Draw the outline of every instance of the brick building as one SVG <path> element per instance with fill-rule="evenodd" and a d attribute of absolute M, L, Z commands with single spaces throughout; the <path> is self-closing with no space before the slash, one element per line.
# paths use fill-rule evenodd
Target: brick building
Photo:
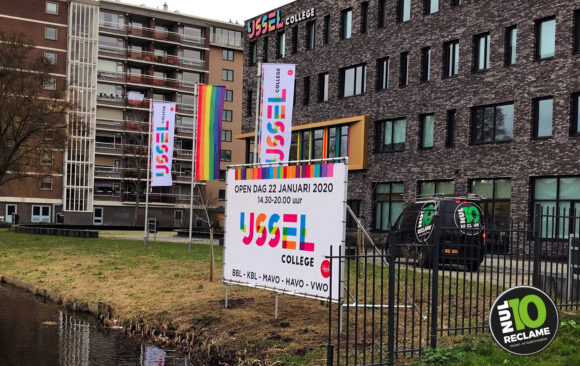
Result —
<path fill-rule="evenodd" d="M 297 64 L 292 156 L 303 159 L 349 155 L 351 163 L 349 170 L 349 202 L 382 241 L 380 233 L 388 229 L 406 204 L 423 195 L 481 193 L 488 216 L 496 220 L 528 220 L 536 201 L 547 207 L 580 211 L 580 0 L 533 1 L 417 0 L 325 1 L 299 0 L 246 22 L 245 45 L 243 136 L 249 152 L 254 129 L 256 92 L 256 61 Z M 255 19 L 284 23 L 280 29 L 255 32 Z"/>

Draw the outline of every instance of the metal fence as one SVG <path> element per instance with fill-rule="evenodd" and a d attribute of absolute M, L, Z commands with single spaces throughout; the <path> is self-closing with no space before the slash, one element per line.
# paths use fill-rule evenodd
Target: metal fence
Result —
<path fill-rule="evenodd" d="M 427 245 L 403 241 L 390 244 L 390 248 L 330 256 L 330 261 L 340 261 L 340 271 L 345 273 L 342 283 L 344 296 L 336 303 L 329 303 L 329 327 L 327 365 L 393 365 L 397 360 L 420 355 L 425 348 L 438 346 L 439 338 L 487 332 L 489 311 L 494 301 L 503 291 L 515 286 L 533 286 L 544 290 L 561 310 L 580 310 L 580 267 L 572 268 L 580 258 L 580 242 L 577 233 L 580 216 L 567 213 L 558 214 L 538 209 L 532 223 L 509 223 L 495 226 L 487 224 L 485 234 L 471 235 L 457 228 L 442 228 L 434 231 Z M 567 222 L 565 230 L 561 230 L 563 222 Z M 341 248 L 332 248 L 339 253 Z"/>

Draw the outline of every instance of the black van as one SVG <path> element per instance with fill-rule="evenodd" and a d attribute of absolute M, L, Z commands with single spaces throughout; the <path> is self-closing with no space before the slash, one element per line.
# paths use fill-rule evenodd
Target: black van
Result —
<path fill-rule="evenodd" d="M 415 256 L 420 265 L 426 267 L 431 265 L 430 257 L 432 252 L 433 238 L 436 236 L 440 238 L 439 264 L 455 264 L 463 266 L 466 270 L 477 271 L 485 256 L 485 232 L 483 211 L 479 205 L 480 197 L 473 195 L 466 197 L 436 197 L 418 201 L 407 206 L 398 218 L 389 233 L 387 241 L 388 245 L 399 244 L 406 248 L 416 248 Z"/>

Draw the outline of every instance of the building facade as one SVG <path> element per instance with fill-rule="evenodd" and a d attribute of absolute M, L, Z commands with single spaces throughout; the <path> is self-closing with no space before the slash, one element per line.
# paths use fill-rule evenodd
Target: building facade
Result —
<path fill-rule="evenodd" d="M 514 220 L 529 221 L 535 203 L 561 210 L 580 212 L 580 3 L 576 0 L 557 0 L 553 2 L 449 0 L 421 0 L 323 1 L 300 0 L 247 21 L 245 33 L 244 103 L 243 138 L 250 151 L 255 119 L 257 61 L 297 64 L 293 136 L 291 148 L 292 157 L 303 159 L 349 155 L 349 203 L 380 242 L 405 205 L 421 196 L 476 193 L 483 197 L 488 218 L 498 221 Z M 560 230 L 579 230 L 563 225 Z"/>
<path fill-rule="evenodd" d="M 223 85 L 227 87 L 222 138 L 222 170 L 228 164 L 244 162 L 243 142 L 231 138 L 241 130 L 242 83 L 242 26 L 185 15 L 167 8 L 155 9 L 112 1 L 55 1 L 25 0 L 31 5 L 26 14 L 36 14 L 51 2 L 59 4 L 63 33 L 59 39 L 62 43 L 63 83 L 65 75 L 69 88 L 69 96 L 75 108 L 69 120 L 70 140 L 62 160 L 62 182 L 53 183 L 53 212 L 63 213 L 58 221 L 74 225 L 106 225 L 123 226 L 143 224 L 146 192 L 148 139 L 151 102 L 164 101 L 177 103 L 172 187 L 151 188 L 149 199 L 149 217 L 158 219 L 163 227 L 187 227 L 192 177 L 192 155 L 197 83 Z M 219 211 L 225 190 L 225 181 L 209 182 L 201 191 L 205 204 Z M 20 185 L 25 192 L 3 193 L 18 208 L 25 200 L 28 185 Z M 35 217 L 23 214 L 20 222 L 38 221 Z M 57 222 L 56 216 L 52 215 L 41 222 Z M 17 6 L 5 4 L 8 11 Z M 47 22 L 43 13 L 41 21 Z"/>

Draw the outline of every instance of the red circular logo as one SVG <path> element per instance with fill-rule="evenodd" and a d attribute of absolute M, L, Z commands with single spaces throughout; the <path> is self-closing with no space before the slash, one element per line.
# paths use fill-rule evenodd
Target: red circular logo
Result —
<path fill-rule="evenodd" d="M 174 110 L 173 106 L 172 108 L 171 106 L 170 111 L 173 112 Z"/>
<path fill-rule="evenodd" d="M 291 76 L 293 75 L 293 71 L 292 70 L 288 70 L 288 75 Z"/>
<path fill-rule="evenodd" d="M 329 278 L 330 276 L 330 267 L 331 265 L 329 260 L 324 260 L 321 264 L 321 273 L 324 278 Z"/>

